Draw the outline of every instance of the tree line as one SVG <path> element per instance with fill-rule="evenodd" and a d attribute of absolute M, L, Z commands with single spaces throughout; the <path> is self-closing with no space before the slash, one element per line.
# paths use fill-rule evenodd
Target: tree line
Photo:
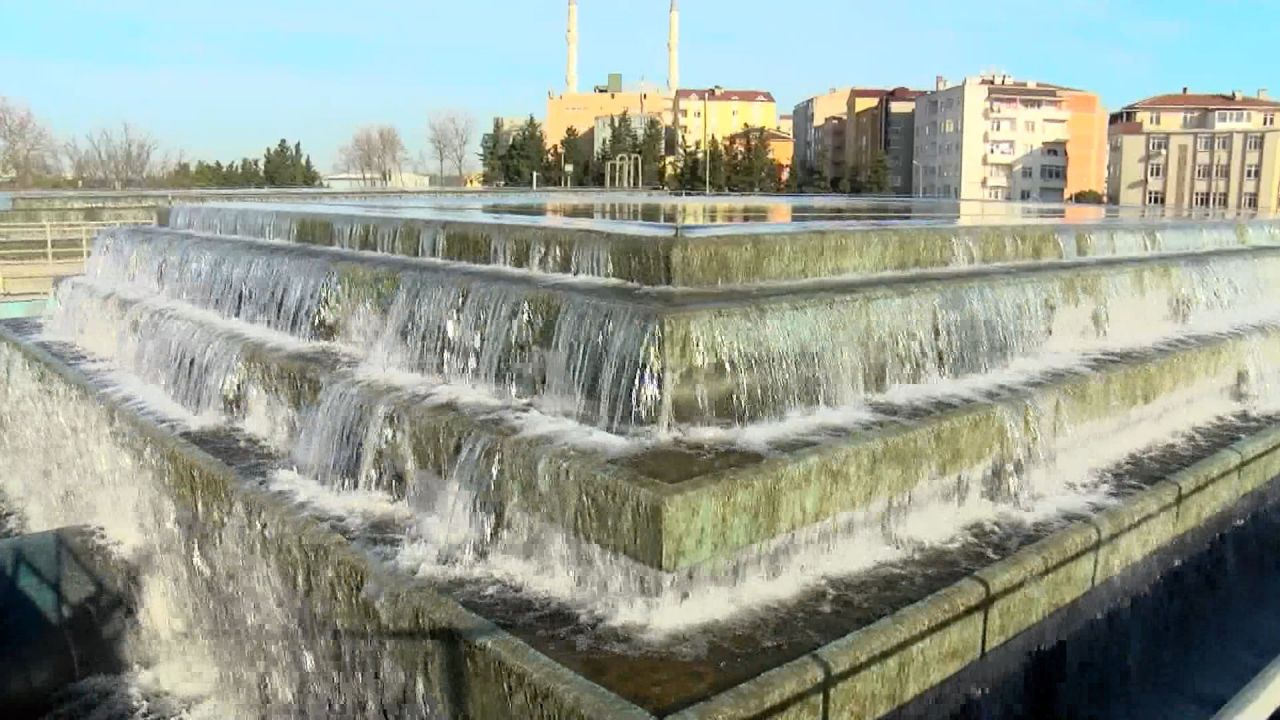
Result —
<path fill-rule="evenodd" d="M 645 187 L 700 191 L 707 187 L 706 162 L 710 168 L 709 184 L 712 191 L 772 192 L 784 189 L 783 167 L 771 158 L 767 130 L 747 128 L 724 142 L 712 137 L 706 150 L 684 146 L 668 160 L 666 131 L 660 121 L 652 116 L 639 123 L 625 111 L 609 119 L 606 135 L 595 152 L 592 137 L 582 135 L 576 127 L 569 127 L 559 143 L 548 146 L 541 125 L 531 116 L 516 128 L 506 127 L 501 119 L 495 119 L 491 131 L 482 137 L 480 155 L 483 179 L 486 185 L 531 186 L 535 171 L 541 185 L 556 186 L 567 183 L 576 186 L 606 186 L 606 163 L 622 154 L 640 155 L 643 174 L 641 184 Z"/>
<path fill-rule="evenodd" d="M 261 159 L 247 158 L 226 163 L 198 161 L 193 164 L 181 154 L 162 153 L 158 142 L 150 133 L 129 123 L 97 129 L 79 137 L 57 138 L 24 104 L 0 96 L 0 178 L 18 187 L 74 188 L 187 187 L 285 187 L 314 186 L 320 184 L 320 175 L 299 142 L 291 143 L 282 138 L 276 146 L 266 149 Z"/>

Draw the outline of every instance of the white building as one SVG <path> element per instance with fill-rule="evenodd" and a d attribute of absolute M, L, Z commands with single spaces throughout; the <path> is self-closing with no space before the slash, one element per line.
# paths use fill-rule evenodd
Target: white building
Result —
<path fill-rule="evenodd" d="M 1105 155 L 1104 116 L 1094 94 L 1031 81 L 1015 81 L 1007 75 L 968 77 L 963 83 L 949 86 L 939 77 L 936 90 L 916 98 L 914 177 L 919 193 L 925 196 L 971 199 L 1061 202 L 1075 190 L 1100 189 L 1104 184 Z"/>

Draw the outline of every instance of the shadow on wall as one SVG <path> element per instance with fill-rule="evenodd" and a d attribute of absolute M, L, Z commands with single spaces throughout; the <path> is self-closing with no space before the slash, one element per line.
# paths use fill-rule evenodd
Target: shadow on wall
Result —
<path fill-rule="evenodd" d="M 120 646 L 133 614 L 134 581 L 130 574 L 96 545 L 91 529 L 66 528 L 0 540 L 0 705 L 6 718 L 37 717 L 48 711 L 54 694 L 68 684 L 94 675 L 119 672 L 125 669 Z"/>

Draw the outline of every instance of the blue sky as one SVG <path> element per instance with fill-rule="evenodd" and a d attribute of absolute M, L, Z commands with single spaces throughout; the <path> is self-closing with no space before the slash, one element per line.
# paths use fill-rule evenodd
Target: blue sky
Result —
<path fill-rule="evenodd" d="M 0 94 L 26 102 L 60 134 L 81 133 L 99 125 L 127 120 L 151 131 L 167 149 L 182 149 L 189 158 L 229 158 L 256 154 L 280 136 L 301 140 L 326 171 L 339 147 L 361 123 L 392 123 L 400 128 L 412 153 L 423 149 L 427 114 L 447 107 L 469 110 L 486 126 L 492 116 L 545 112 L 546 92 L 563 84 L 565 0 L 235 0 L 207 1 L 77 0 L 0 0 Z M 682 84 L 688 87 L 714 85 L 770 89 L 786 109 L 805 97 L 838 85 L 928 87 L 938 73 L 954 79 L 992 67 L 1023 77 L 1096 90 L 1108 107 L 1187 86 L 1204 91 L 1280 89 L 1280 62 L 1273 60 L 1280 5 L 1266 0 L 1074 0 L 1025 4 L 921 0 L 870 2 L 858 0 L 682 0 Z M 623 72 L 626 81 L 666 82 L 666 0 L 580 0 L 580 85 L 602 82 L 609 71 Z"/>

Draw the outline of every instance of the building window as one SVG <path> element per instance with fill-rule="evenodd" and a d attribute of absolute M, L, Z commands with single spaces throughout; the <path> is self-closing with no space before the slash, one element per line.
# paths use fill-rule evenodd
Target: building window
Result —
<path fill-rule="evenodd" d="M 1260 166 L 1257 164 L 1246 164 L 1244 170 L 1244 178 L 1251 180 L 1259 178 L 1260 174 Z"/>
<path fill-rule="evenodd" d="M 1195 192 L 1193 195 L 1193 207 L 1200 208 L 1205 208 L 1209 207 L 1210 193 L 1206 192 Z"/>
<path fill-rule="evenodd" d="M 688 110 L 683 108 L 680 112 L 682 118 L 687 118 L 688 116 Z"/>
<path fill-rule="evenodd" d="M 1269 113 L 1271 112 L 1263 114 L 1262 125 L 1265 127 L 1271 127 L 1275 125 L 1275 113 Z"/>
<path fill-rule="evenodd" d="M 1024 130 L 1027 132 L 1035 132 L 1036 128 L 1036 124 L 1035 121 L 1025 121 L 1024 126 Z"/>
<path fill-rule="evenodd" d="M 1263 145 L 1263 138 L 1261 134 L 1251 134 L 1247 136 L 1246 143 L 1246 149 L 1252 151 L 1261 150 Z"/>
<path fill-rule="evenodd" d="M 1212 175 L 1210 164 L 1197 164 L 1195 173 L 1196 179 L 1203 180 L 1211 179 Z"/>
<path fill-rule="evenodd" d="M 1053 166 L 1047 165 L 1041 167 L 1041 180 L 1059 180 L 1063 179 L 1064 173 L 1064 168 L 1060 166 Z M 1152 168 L 1161 167 L 1162 169 L 1162 166 L 1153 165 Z"/>
<path fill-rule="evenodd" d="M 1229 150 L 1231 146 L 1231 135 L 1216 135 L 1216 148 L 1219 150 Z"/>
<path fill-rule="evenodd" d="M 1258 205 L 1258 197 L 1256 193 L 1244 193 L 1242 196 L 1241 207 L 1245 209 L 1257 209 Z"/>
<path fill-rule="evenodd" d="M 1032 109 L 1041 109 L 1044 103 L 1040 100 L 1024 100 L 1021 104 L 1023 108 Z"/>
<path fill-rule="evenodd" d="M 1154 135 L 1149 138 L 1148 148 L 1152 152 L 1159 152 L 1166 151 L 1168 146 L 1168 137 L 1163 135 Z"/>
<path fill-rule="evenodd" d="M 1202 151 L 1211 151 L 1213 148 L 1213 139 L 1211 135 L 1197 135 L 1196 142 L 1197 150 Z"/>
<path fill-rule="evenodd" d="M 1164 174 L 1164 168 L 1163 164 L 1156 163 L 1158 164 L 1152 164 L 1148 166 L 1148 178 L 1161 178 Z"/>
<path fill-rule="evenodd" d="M 1223 208 L 1227 207 L 1228 199 L 1228 194 L 1225 192 L 1217 192 L 1213 194 L 1212 203 L 1214 208 Z"/>
<path fill-rule="evenodd" d="M 1047 147 L 1043 149 L 1043 155 L 1051 157 L 1060 157 L 1061 153 L 1060 149 L 1056 147 Z"/>
<path fill-rule="evenodd" d="M 1147 195 L 1146 199 L 1147 205 L 1154 205 L 1163 206 L 1165 203 L 1165 197 L 1164 192 L 1155 190 L 1147 191 Z"/>
<path fill-rule="evenodd" d="M 1021 169 L 1021 174 L 1022 178 L 1028 178 L 1028 179 L 1033 177 L 1034 168 L 1028 165 L 1024 165 Z"/>
<path fill-rule="evenodd" d="M 1215 178 L 1220 179 L 1225 179 L 1229 178 L 1229 166 L 1225 164 L 1218 164 L 1215 169 Z"/>
<path fill-rule="evenodd" d="M 889 182 L 892 187 L 898 187 L 902 185 L 902 180 L 901 176 L 891 175 L 889 178 Z"/>
<path fill-rule="evenodd" d="M 1007 199 L 1006 188 L 989 188 L 987 192 L 987 198 L 991 200 L 1003 200 Z"/>
<path fill-rule="evenodd" d="M 1032 195 L 1031 191 L 1027 189 L 1020 190 L 1020 199 L 1024 201 L 1030 200 L 1032 199 Z"/>
<path fill-rule="evenodd" d="M 1184 128 L 1190 128 L 1196 126 L 1197 113 L 1194 111 L 1183 111 L 1182 124 Z"/>
<path fill-rule="evenodd" d="M 1162 114 L 1159 112 L 1151 112 L 1149 115 L 1149 122 L 1154 125 L 1160 125 L 1162 121 Z"/>

